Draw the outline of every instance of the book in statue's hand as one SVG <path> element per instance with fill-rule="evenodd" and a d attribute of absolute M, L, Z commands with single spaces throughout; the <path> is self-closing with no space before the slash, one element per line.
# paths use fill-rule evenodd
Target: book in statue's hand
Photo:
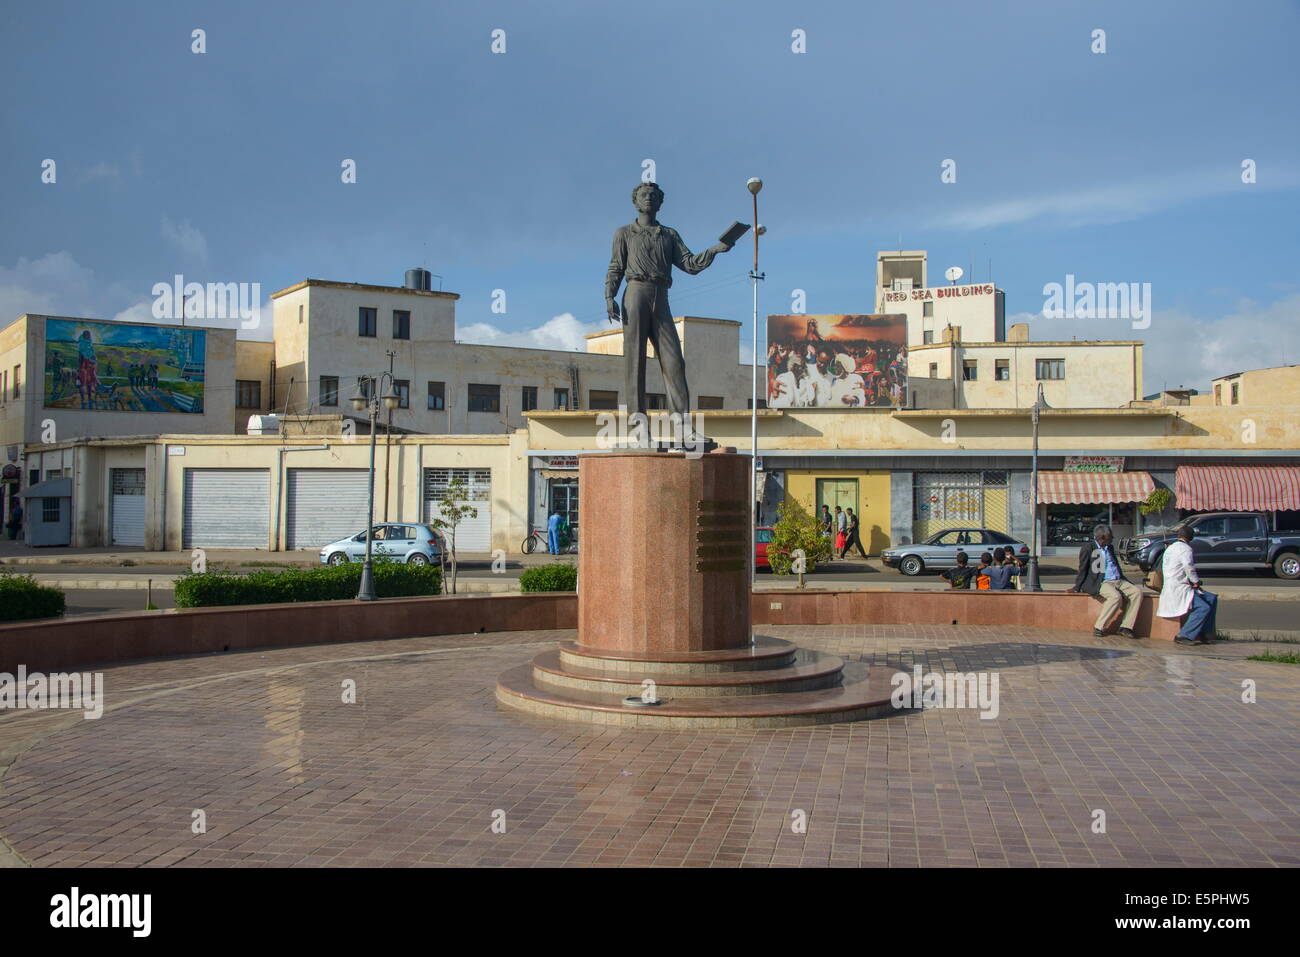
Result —
<path fill-rule="evenodd" d="M 729 246 L 733 246 L 750 228 L 749 224 L 745 224 L 735 220 L 719 238 L 720 242 Z"/>

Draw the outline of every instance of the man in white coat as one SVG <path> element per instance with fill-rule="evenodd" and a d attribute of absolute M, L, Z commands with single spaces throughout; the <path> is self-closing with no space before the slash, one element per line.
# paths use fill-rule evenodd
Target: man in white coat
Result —
<path fill-rule="evenodd" d="M 1195 534 L 1189 525 L 1184 526 L 1177 532 L 1177 540 L 1168 547 L 1163 557 L 1162 570 L 1163 581 L 1157 615 L 1169 619 L 1186 617 L 1175 639 L 1180 644 L 1207 644 L 1215 633 L 1215 622 L 1217 607 L 1217 596 L 1203 590 L 1194 562 L 1194 554 L 1190 543 Z"/>

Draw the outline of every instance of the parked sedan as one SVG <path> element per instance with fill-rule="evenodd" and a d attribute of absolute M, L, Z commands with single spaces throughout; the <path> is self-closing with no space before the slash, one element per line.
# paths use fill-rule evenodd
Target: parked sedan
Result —
<path fill-rule="evenodd" d="M 755 531 L 755 568 L 771 568 L 767 553 L 773 536 L 773 527 L 757 527 Z"/>
<path fill-rule="evenodd" d="M 974 528 L 959 528 L 938 532 L 921 543 L 887 548 L 882 553 L 882 560 L 886 566 L 898 568 L 902 573 L 911 576 L 921 575 L 925 570 L 940 570 L 956 567 L 956 555 L 960 550 L 967 553 L 970 564 L 976 565 L 982 552 L 991 552 L 996 548 L 1012 548 L 1020 558 L 1028 558 L 1029 547 L 1013 537 L 994 530 Z"/>
<path fill-rule="evenodd" d="M 442 536 L 426 524 L 385 523 L 373 526 L 372 557 L 404 562 L 415 565 L 441 564 L 445 550 Z M 330 565 L 364 561 L 366 548 L 366 535 L 364 530 L 352 536 L 323 546 L 320 551 L 320 562 Z"/>

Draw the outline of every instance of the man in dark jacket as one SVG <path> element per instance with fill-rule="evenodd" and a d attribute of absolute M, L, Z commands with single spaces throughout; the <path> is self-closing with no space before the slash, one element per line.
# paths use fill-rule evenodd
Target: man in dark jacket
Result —
<path fill-rule="evenodd" d="M 1117 611 L 1124 609 L 1118 633 L 1126 638 L 1136 638 L 1133 629 L 1141 604 L 1142 593 L 1140 587 L 1123 576 L 1118 557 L 1112 545 L 1112 532 L 1108 525 L 1099 524 L 1094 527 L 1094 542 L 1085 544 L 1080 550 L 1077 577 L 1070 593 L 1085 593 L 1102 602 L 1103 606 L 1094 626 L 1094 636 L 1104 636 L 1106 627 Z"/>

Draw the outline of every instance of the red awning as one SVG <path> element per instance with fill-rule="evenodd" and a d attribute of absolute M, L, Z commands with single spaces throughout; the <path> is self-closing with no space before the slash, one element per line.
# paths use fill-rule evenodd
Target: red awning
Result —
<path fill-rule="evenodd" d="M 1214 510 L 1251 511 L 1300 510 L 1300 466 L 1183 466 L 1177 468 L 1175 488 L 1177 508 L 1196 511 Z"/>
<path fill-rule="evenodd" d="M 1039 502 L 1046 504 L 1088 504 L 1121 503 L 1145 501 L 1155 487 L 1154 482 L 1149 473 L 1140 471 L 1108 473 L 1102 472 L 1050 472 L 1039 472 Z"/>

